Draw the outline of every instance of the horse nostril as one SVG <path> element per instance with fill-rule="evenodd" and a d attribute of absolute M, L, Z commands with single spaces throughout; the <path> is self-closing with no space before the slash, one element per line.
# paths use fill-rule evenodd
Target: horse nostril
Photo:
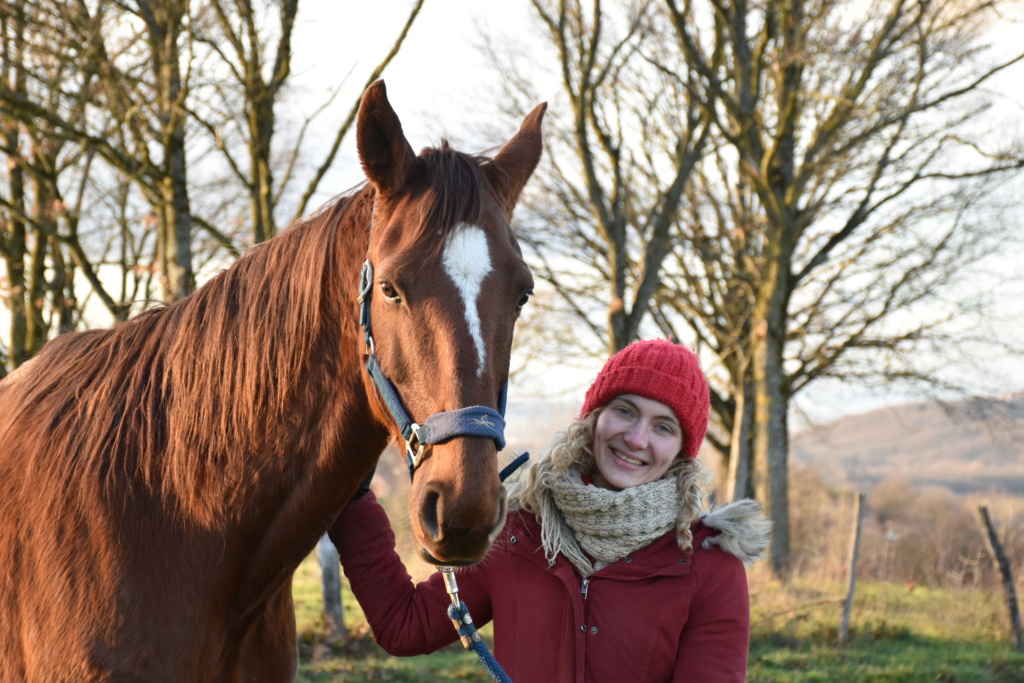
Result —
<path fill-rule="evenodd" d="M 441 495 L 436 491 L 430 490 L 424 494 L 420 512 L 420 520 L 422 531 L 436 541 L 440 539 L 440 531 L 438 519 L 438 510 L 440 503 Z"/>

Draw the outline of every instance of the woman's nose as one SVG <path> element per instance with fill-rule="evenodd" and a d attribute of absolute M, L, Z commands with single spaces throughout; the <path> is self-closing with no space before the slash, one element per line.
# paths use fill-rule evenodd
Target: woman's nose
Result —
<path fill-rule="evenodd" d="M 626 432 L 623 439 L 630 448 L 639 450 L 646 447 L 647 443 L 647 431 L 646 426 L 643 421 L 639 421 L 631 426 Z"/>

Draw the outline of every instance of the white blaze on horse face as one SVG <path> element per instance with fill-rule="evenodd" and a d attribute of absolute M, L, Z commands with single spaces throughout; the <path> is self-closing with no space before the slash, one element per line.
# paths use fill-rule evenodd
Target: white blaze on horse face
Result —
<path fill-rule="evenodd" d="M 483 282 L 491 270 L 491 264 L 487 239 L 483 230 L 476 226 L 463 223 L 455 227 L 446 244 L 443 259 L 444 268 L 455 284 L 463 300 L 466 320 L 472 337 L 476 346 L 478 361 L 478 376 L 482 376 L 485 365 L 487 351 L 482 338 L 478 301 Z"/>

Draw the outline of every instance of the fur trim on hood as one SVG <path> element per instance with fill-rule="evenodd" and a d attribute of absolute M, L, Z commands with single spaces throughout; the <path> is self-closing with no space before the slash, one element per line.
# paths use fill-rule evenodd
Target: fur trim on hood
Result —
<path fill-rule="evenodd" d="M 773 523 L 763 515 L 761 502 L 750 499 L 742 499 L 709 512 L 701 518 L 703 525 L 719 533 L 705 539 L 701 545 L 706 550 L 716 544 L 725 551 L 737 557 L 748 565 L 764 558 L 770 542 Z"/>

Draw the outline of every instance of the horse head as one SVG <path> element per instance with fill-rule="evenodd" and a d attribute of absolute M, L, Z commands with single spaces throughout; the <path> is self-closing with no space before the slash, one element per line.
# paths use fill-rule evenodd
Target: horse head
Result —
<path fill-rule="evenodd" d="M 375 401 L 378 417 L 391 426 L 393 437 L 408 450 L 413 478 L 409 504 L 413 532 L 423 558 L 431 563 L 458 566 L 480 561 L 505 522 L 505 496 L 498 475 L 497 451 L 503 443 L 501 415 L 509 369 L 513 330 L 517 317 L 532 293 L 533 281 L 509 221 L 523 187 L 539 161 L 542 152 L 541 127 L 545 104 L 527 115 L 516 135 L 492 158 L 462 154 L 446 144 L 414 153 L 386 96 L 384 84 L 379 80 L 365 91 L 357 120 L 357 143 L 360 160 L 375 195 L 363 295 L 367 355 L 389 382 L 413 425 L 405 429 L 386 411 L 385 401 Z M 432 415 L 445 417 L 431 426 L 435 439 L 427 438 L 419 431 Z M 367 391 L 380 396 L 383 392 L 366 373 Z M 461 422 L 446 434 L 443 422 Z"/>

